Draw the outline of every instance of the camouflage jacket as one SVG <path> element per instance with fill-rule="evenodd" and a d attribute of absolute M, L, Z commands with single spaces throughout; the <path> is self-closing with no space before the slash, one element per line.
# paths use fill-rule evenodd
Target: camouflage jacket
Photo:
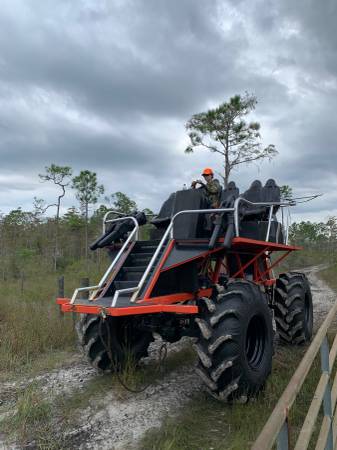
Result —
<path fill-rule="evenodd" d="M 218 179 L 213 179 L 204 185 L 206 193 L 206 195 L 210 202 L 212 206 L 213 207 L 214 207 L 218 206 L 220 198 L 221 190 L 221 186 Z"/>

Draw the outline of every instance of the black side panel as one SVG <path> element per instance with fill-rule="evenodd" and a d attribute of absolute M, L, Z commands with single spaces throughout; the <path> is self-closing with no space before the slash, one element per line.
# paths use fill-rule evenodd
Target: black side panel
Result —
<path fill-rule="evenodd" d="M 151 294 L 151 297 L 166 295 L 185 292 L 195 292 L 199 289 L 198 282 L 198 269 L 197 262 L 191 260 L 191 262 L 164 272 L 160 275 L 156 284 Z"/>
<path fill-rule="evenodd" d="M 170 253 L 164 264 L 163 269 L 166 269 L 172 266 L 182 263 L 189 260 L 193 258 L 202 257 L 205 253 L 209 251 L 208 241 L 202 244 L 200 243 L 191 243 L 186 245 L 177 243 Z M 222 244 L 218 245 L 224 250 Z"/>
<path fill-rule="evenodd" d="M 268 225 L 268 221 L 249 221 L 245 222 L 241 222 L 240 227 L 240 237 L 243 237 L 258 240 L 265 241 L 267 232 Z M 282 227 L 280 223 L 276 221 L 272 221 L 271 224 L 269 238 L 269 242 L 284 244 L 284 239 L 282 229 Z"/>
<path fill-rule="evenodd" d="M 173 215 L 176 193 L 172 193 L 168 199 L 164 202 L 157 217 L 151 220 L 151 224 L 155 225 L 158 228 L 165 228 L 169 225 L 172 215 Z"/>
<path fill-rule="evenodd" d="M 174 229 L 174 239 L 191 239 L 206 237 L 210 230 L 207 231 L 207 222 L 204 214 L 186 214 L 176 218 Z M 174 209 L 174 213 L 184 210 L 193 210 L 206 209 L 210 207 L 209 203 L 201 189 L 192 189 L 179 191 L 176 194 Z"/>

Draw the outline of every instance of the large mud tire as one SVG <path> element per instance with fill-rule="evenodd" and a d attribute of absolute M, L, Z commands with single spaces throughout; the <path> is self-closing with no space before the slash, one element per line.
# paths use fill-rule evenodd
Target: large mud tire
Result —
<path fill-rule="evenodd" d="M 295 344 L 299 345 L 311 340 L 313 331 L 313 310 L 312 297 L 309 283 L 306 277 L 303 273 L 295 272 L 289 272 L 280 275 L 276 282 L 274 302 L 275 319 L 278 333 L 281 342 L 289 344 Z"/>
<path fill-rule="evenodd" d="M 272 367 L 273 341 L 272 316 L 265 297 L 257 284 L 244 280 L 233 280 L 219 293 L 211 299 L 205 298 L 201 299 L 201 315 L 196 321 L 200 329 L 200 336 L 196 345 L 199 361 L 196 370 L 212 395 L 219 400 L 231 402 L 237 398 L 244 401 L 258 393 L 263 387 Z"/>
<path fill-rule="evenodd" d="M 124 317 L 114 317 L 108 316 L 103 324 L 100 325 L 102 319 L 99 315 L 83 314 L 76 326 L 79 342 L 85 355 L 94 368 L 103 371 L 113 371 L 123 369 L 128 362 L 136 363 L 143 357 L 148 356 L 148 347 L 151 341 L 153 341 L 152 333 L 146 331 L 142 331 L 137 328 L 134 318 Z M 110 352 L 107 351 L 107 345 L 110 339 Z M 109 354 L 110 353 L 112 357 L 112 362 Z"/>

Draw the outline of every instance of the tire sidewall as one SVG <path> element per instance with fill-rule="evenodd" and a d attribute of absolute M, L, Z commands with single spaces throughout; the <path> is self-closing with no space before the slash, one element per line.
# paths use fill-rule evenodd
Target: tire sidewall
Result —
<path fill-rule="evenodd" d="M 306 341 L 310 341 L 312 337 L 313 331 L 313 307 L 312 296 L 309 283 L 307 279 L 305 278 L 304 280 L 302 293 L 304 310 L 303 314 L 304 330 Z M 306 317 L 306 313 L 305 311 L 307 307 L 309 309 L 308 314 L 308 318 Z"/>
<path fill-rule="evenodd" d="M 254 305 L 254 310 L 247 305 L 242 308 L 244 314 L 242 318 L 243 326 L 240 353 L 240 363 L 242 367 L 242 372 L 243 374 L 242 381 L 247 383 L 249 386 L 256 385 L 257 389 L 261 383 L 261 379 L 268 377 L 271 372 L 272 368 L 273 340 L 273 336 L 272 321 L 270 311 L 266 303 L 261 300 L 259 305 L 257 301 Z M 247 342 L 249 326 L 256 317 L 260 322 L 264 329 L 263 332 L 264 337 L 263 348 L 263 354 L 259 363 L 256 368 L 249 363 L 247 355 Z"/>

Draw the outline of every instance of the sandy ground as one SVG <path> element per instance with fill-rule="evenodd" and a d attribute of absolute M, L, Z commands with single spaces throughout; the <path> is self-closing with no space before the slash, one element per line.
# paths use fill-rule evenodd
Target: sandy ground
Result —
<path fill-rule="evenodd" d="M 90 406 L 83 410 L 72 429 L 66 431 L 64 435 L 66 444 L 63 448 L 76 449 L 135 449 L 140 439 L 148 429 L 159 426 L 167 415 L 174 415 L 177 411 L 194 393 L 202 388 L 201 383 L 193 368 L 185 366 L 164 376 L 156 383 L 148 387 L 144 392 L 135 394 L 127 393 L 121 397 L 120 391 L 108 390 L 99 404 L 99 408 Z M 86 382 L 99 375 L 85 362 L 76 357 L 72 365 L 21 382 L 3 383 L 0 387 L 0 419 L 1 409 L 15 403 L 16 392 L 34 381 L 40 383 L 42 392 L 50 398 L 61 394 L 68 394 L 78 387 L 85 389 Z M 315 328 L 317 329 L 329 310 L 335 298 L 334 292 L 317 276 L 317 272 L 323 268 L 322 265 L 300 270 L 306 273 L 309 279 L 313 295 Z M 178 343 L 169 345 L 169 352 L 180 351 L 186 344 L 186 339 Z M 13 444 L 8 446 L 2 441 L 0 433 L 0 449 L 11 449 L 18 448 Z M 158 344 L 153 343 L 155 356 Z"/>
<path fill-rule="evenodd" d="M 324 264 L 312 267 L 303 269 L 299 271 L 306 273 L 309 280 L 313 297 L 314 321 L 314 327 L 316 331 L 324 319 L 327 313 L 330 309 L 336 298 L 336 295 L 324 281 L 318 278 L 317 273 L 321 270 L 328 267 Z"/>

